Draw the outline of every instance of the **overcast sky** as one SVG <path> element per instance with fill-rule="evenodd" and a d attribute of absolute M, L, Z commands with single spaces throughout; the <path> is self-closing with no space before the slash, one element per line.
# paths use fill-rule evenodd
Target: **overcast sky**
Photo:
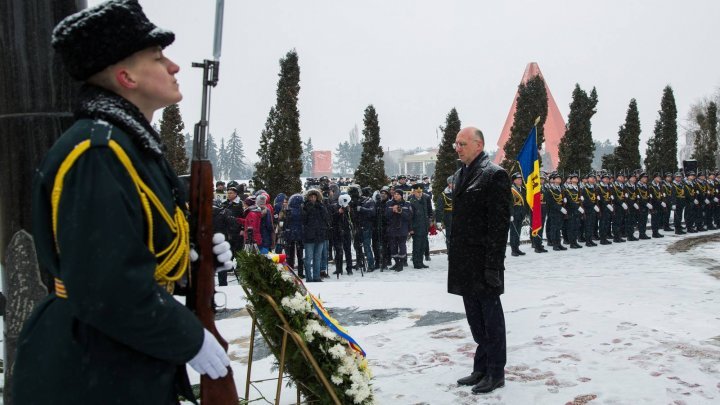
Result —
<path fill-rule="evenodd" d="M 243 140 L 248 157 L 255 161 L 259 135 L 275 98 L 280 58 L 293 48 L 298 51 L 301 74 L 299 102 L 301 139 L 311 137 L 316 150 L 334 150 L 356 124 L 362 129 L 363 110 L 373 103 L 379 115 L 382 146 L 387 149 L 437 146 L 436 130 L 452 107 L 457 107 L 463 126 L 475 125 L 485 132 L 487 148 L 493 151 L 527 62 L 537 62 L 566 121 L 575 82 L 588 91 L 597 86 L 599 101 L 592 125 L 594 139 L 617 141 L 617 130 L 624 120 L 630 98 L 637 98 L 642 128 L 642 150 L 652 133 L 664 85 L 672 85 L 679 111 L 679 124 L 683 126 L 690 104 L 714 93 L 720 84 L 720 46 L 717 29 L 720 16 L 720 1 L 622 0 L 585 1 L 375 0 L 351 1 L 309 0 L 226 0 L 224 32 L 219 84 L 212 93 L 211 131 L 215 137 L 227 137 L 236 127 Z M 165 52 L 182 67 L 178 75 L 184 97 L 180 109 L 189 132 L 199 117 L 201 74 L 189 64 L 211 56 L 215 0 L 139 0 L 152 22 L 176 32 L 176 41 Z"/>

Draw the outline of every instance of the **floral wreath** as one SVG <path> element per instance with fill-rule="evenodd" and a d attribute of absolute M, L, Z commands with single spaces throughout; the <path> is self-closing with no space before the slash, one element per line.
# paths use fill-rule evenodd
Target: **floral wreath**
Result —
<path fill-rule="evenodd" d="M 259 325 L 264 331 L 263 336 L 269 341 L 268 345 L 275 355 L 276 359 L 280 357 L 277 350 L 283 334 L 282 329 L 275 327 L 279 322 L 278 316 L 268 301 L 262 298 L 262 294 L 267 294 L 276 302 L 291 328 L 300 335 L 323 372 L 334 385 L 335 393 L 342 404 L 374 405 L 371 382 L 372 376 L 363 349 L 347 332 L 324 308 L 321 301 L 307 290 L 302 281 L 285 261 L 284 255 L 263 255 L 242 251 L 237 254 L 238 267 L 236 273 L 252 305 Z M 285 356 L 285 370 L 308 400 L 312 398 L 322 404 L 333 404 L 332 400 L 299 349 L 294 345 L 287 345 Z"/>

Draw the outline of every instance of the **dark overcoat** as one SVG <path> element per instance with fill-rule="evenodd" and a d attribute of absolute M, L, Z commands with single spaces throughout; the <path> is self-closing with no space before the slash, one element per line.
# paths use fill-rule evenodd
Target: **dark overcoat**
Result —
<path fill-rule="evenodd" d="M 462 296 L 485 297 L 498 296 L 504 292 L 504 262 L 509 222 L 511 201 L 510 180 L 506 171 L 491 162 L 483 151 L 469 167 L 464 167 L 456 172 L 453 196 L 453 228 L 449 242 L 448 292 Z"/>
<path fill-rule="evenodd" d="M 152 242 L 157 253 L 171 245 L 177 233 L 169 228 L 154 205 L 150 204 L 153 217 L 149 219 L 141 197 L 127 169 L 109 146 L 113 142 L 122 148 L 142 180 L 157 197 L 164 208 L 172 214 L 185 204 L 179 198 L 179 181 L 162 154 L 154 138 L 148 136 L 149 123 L 133 120 L 140 112 L 122 110 L 128 103 L 106 95 L 87 105 L 95 113 L 123 117 L 123 128 L 99 119 L 79 119 L 53 146 L 38 169 L 33 188 L 33 232 L 40 266 L 63 282 L 67 294 L 53 293 L 40 303 L 25 324 L 19 339 L 14 374 L 14 402 L 20 404 L 66 404 L 177 403 L 177 383 L 185 379 L 185 363 L 198 353 L 203 341 L 203 327 L 195 316 L 153 279 L 159 259 L 148 246 L 148 221 L 153 220 Z M 80 155 L 64 176 L 61 193 L 57 197 L 53 191 L 60 164 L 87 139 L 91 146 Z M 59 197 L 57 216 L 57 246 L 53 230 L 52 199 Z"/>

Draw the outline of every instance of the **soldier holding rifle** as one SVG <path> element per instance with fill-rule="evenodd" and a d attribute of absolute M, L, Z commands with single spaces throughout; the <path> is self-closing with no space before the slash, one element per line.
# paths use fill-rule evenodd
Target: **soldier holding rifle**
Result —
<path fill-rule="evenodd" d="M 177 404 L 179 395 L 195 401 L 185 370 L 186 362 L 203 375 L 215 379 L 228 375 L 230 362 L 223 348 L 193 312 L 171 297 L 177 286 L 187 279 L 188 264 L 199 255 L 191 248 L 185 198 L 181 183 L 164 156 L 160 138 L 150 124 L 155 111 L 182 100 L 175 76 L 180 68 L 163 54 L 163 49 L 174 41 L 174 33 L 157 27 L 148 20 L 136 0 L 109 1 L 67 17 L 54 30 L 53 45 L 70 75 L 83 83 L 74 125 L 60 137 L 38 168 L 33 189 L 33 232 L 40 264 L 55 277 L 55 290 L 38 306 L 25 325 L 19 341 L 14 382 L 16 404 L 91 404 L 124 403 Z M 229 244 L 220 237 L 209 243 L 225 270 L 230 263 Z M 214 254 L 200 250 L 200 261 L 209 256 L 214 263 Z M 206 184 L 210 203 L 214 184 Z"/>

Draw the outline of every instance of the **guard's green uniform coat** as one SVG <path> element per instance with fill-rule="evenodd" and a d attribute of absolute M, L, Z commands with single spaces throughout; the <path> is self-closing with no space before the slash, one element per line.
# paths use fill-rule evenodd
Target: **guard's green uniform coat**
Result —
<path fill-rule="evenodd" d="M 158 140 L 142 133 L 142 129 L 152 130 L 147 122 L 131 104 L 117 96 L 93 88 L 86 116 L 98 114 L 104 120 L 80 119 L 54 144 L 37 172 L 33 192 L 33 231 L 40 265 L 62 281 L 67 291 L 67 299 L 51 294 L 36 309 L 25 325 L 20 338 L 15 366 L 15 403 L 22 404 L 160 404 L 177 403 L 176 396 L 187 377 L 184 372 L 185 363 L 198 353 L 203 340 L 203 327 L 194 315 L 155 281 L 154 274 L 158 261 L 147 245 L 148 225 L 137 190 L 126 169 L 108 146 L 109 140 L 114 140 L 124 149 L 143 181 L 153 190 L 169 213 L 175 212 L 177 204 L 183 204 L 182 197 L 177 195 L 180 183 L 160 151 Z M 75 146 L 89 138 L 93 146 L 82 155 L 66 174 L 59 204 L 57 230 L 58 254 L 53 236 L 51 204 L 51 193 L 59 166 Z M 175 236 L 153 207 L 154 241 L 156 252 L 164 249 Z M 140 134 L 132 133 L 132 128 L 139 129 Z"/>

